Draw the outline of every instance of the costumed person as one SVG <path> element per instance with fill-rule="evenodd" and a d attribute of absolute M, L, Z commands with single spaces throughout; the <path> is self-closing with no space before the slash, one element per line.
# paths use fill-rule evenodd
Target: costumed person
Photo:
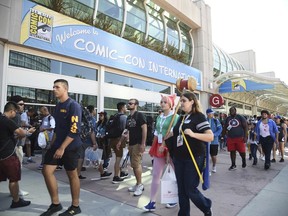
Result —
<path fill-rule="evenodd" d="M 160 104 L 162 112 L 157 118 L 156 121 L 154 136 L 153 143 L 148 153 L 153 157 L 153 162 L 152 179 L 150 197 L 150 202 L 142 208 L 146 211 L 155 211 L 156 207 L 156 197 L 159 187 L 160 183 L 160 179 L 163 173 L 166 163 L 171 163 L 172 167 L 173 165 L 169 155 L 167 147 L 165 143 L 164 138 L 167 134 L 171 121 L 173 121 L 171 125 L 175 125 L 178 120 L 179 116 L 176 114 L 173 120 L 173 113 L 174 101 L 177 95 L 173 94 L 175 95 L 165 96 L 161 95 L 161 99 Z M 165 205 L 168 209 L 177 206 L 177 203 L 169 203 Z"/>
<path fill-rule="evenodd" d="M 205 142 L 210 142 L 215 138 L 209 124 L 204 114 L 201 112 L 199 102 L 195 94 L 190 91 L 184 91 L 181 96 L 180 101 L 183 116 L 180 117 L 176 125 L 174 126 L 173 131 L 168 137 L 171 137 L 165 141 L 169 146 L 169 150 L 173 155 L 173 160 L 178 187 L 179 209 L 178 216 L 190 216 L 190 200 L 203 212 L 205 216 L 209 216 L 212 215 L 211 207 L 212 205 L 212 201 L 204 196 L 198 189 L 200 177 L 204 169 L 205 161 L 205 156 L 208 157 L 209 152 L 204 151 L 206 150 Z M 190 147 L 196 163 L 194 163 L 188 149 L 187 145 Z"/>

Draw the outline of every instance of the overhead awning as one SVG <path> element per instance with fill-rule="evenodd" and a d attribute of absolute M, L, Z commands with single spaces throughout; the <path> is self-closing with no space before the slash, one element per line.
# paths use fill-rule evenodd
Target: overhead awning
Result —
<path fill-rule="evenodd" d="M 233 71 L 221 75 L 214 79 L 214 83 L 216 84 L 218 92 L 228 98 L 235 99 L 235 98 L 244 102 L 247 102 L 247 98 L 250 104 L 256 105 L 263 108 L 268 108 L 273 111 L 281 113 L 287 116 L 288 102 L 288 86 L 282 81 L 278 78 L 268 77 L 263 75 L 248 71 Z"/>

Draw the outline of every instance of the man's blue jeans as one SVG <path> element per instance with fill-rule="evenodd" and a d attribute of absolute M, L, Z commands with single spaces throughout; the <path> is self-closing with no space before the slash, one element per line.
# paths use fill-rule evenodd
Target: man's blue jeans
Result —
<path fill-rule="evenodd" d="M 190 204 L 189 199 L 204 213 L 209 212 L 212 204 L 211 200 L 203 196 L 203 195 L 197 188 L 199 184 L 199 177 L 195 167 L 193 163 L 192 159 L 179 159 L 174 158 L 173 162 L 174 162 L 176 178 L 177 180 L 178 189 L 179 205 L 180 209 L 177 216 L 190 216 Z M 195 158 L 201 174 L 203 169 L 205 157 L 203 156 L 199 156 Z"/>

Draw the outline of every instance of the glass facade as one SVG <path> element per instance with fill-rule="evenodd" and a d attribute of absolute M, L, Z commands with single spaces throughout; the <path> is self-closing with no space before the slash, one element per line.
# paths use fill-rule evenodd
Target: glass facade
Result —
<path fill-rule="evenodd" d="M 57 100 L 54 95 L 52 90 L 39 89 L 26 87 L 16 86 L 10 86 L 10 84 L 7 88 L 7 101 L 10 101 L 11 97 L 15 95 L 19 95 L 23 97 L 24 102 L 32 106 L 33 105 L 39 107 L 43 106 L 54 107 L 57 102 Z M 69 96 L 79 103 L 86 107 L 88 105 L 93 105 L 97 108 L 97 96 L 89 95 L 74 93 L 69 93 Z"/>
<path fill-rule="evenodd" d="M 139 111 L 145 114 L 145 116 L 149 116 L 153 117 L 153 119 L 159 114 L 159 110 L 161 110 L 160 104 L 144 102 L 145 101 L 139 101 L 138 111 Z M 128 100 L 124 99 L 120 99 L 116 98 L 105 97 L 104 100 L 104 109 L 107 113 L 108 116 L 115 114 L 117 112 L 117 108 L 116 107 L 117 103 L 122 102 L 128 103 Z"/>
<path fill-rule="evenodd" d="M 133 78 L 130 77 L 117 74 L 108 72 L 105 72 L 105 82 L 107 83 L 119 85 L 127 87 L 135 88 L 144 90 L 148 91 L 152 91 L 161 93 L 170 94 L 170 87 L 168 86 L 158 84 Z"/>
<path fill-rule="evenodd" d="M 244 66 L 240 64 L 237 60 L 229 55 L 219 48 L 217 46 L 213 45 L 213 57 L 214 63 L 213 61 L 214 78 L 218 77 L 219 76 L 224 73 L 226 73 L 232 71 L 241 70 L 245 70 Z"/>
<path fill-rule="evenodd" d="M 146 16 L 144 7 L 143 2 L 142 0 L 127 0 L 127 18 L 124 35 L 123 37 L 129 40 L 139 44 L 143 43 L 145 37 L 146 29 Z"/>
<path fill-rule="evenodd" d="M 123 0 L 99 0 L 97 15 L 97 20 L 96 18 L 95 26 L 102 29 L 112 33 L 116 35 L 120 36 L 122 27 L 123 25 L 123 19 L 124 13 Z"/>
<path fill-rule="evenodd" d="M 19 67 L 40 71 L 70 76 L 79 78 L 83 79 L 87 79 L 96 81 L 98 80 L 97 69 L 90 68 L 73 64 L 59 61 L 46 58 L 25 53 L 10 50 L 9 61 L 9 65 Z"/>

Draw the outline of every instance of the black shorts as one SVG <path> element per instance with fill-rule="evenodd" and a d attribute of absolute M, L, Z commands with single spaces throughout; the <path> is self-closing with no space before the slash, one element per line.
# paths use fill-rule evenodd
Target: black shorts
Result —
<path fill-rule="evenodd" d="M 210 144 L 210 155 L 213 156 L 217 156 L 218 154 L 218 145 L 216 145 Z"/>
<path fill-rule="evenodd" d="M 48 149 L 45 155 L 44 162 L 44 164 L 49 165 L 64 165 L 65 170 L 70 171 L 74 170 L 77 168 L 78 164 L 78 160 L 80 157 L 80 150 L 81 146 L 73 150 L 65 150 L 63 155 L 61 159 L 56 159 L 53 157 L 57 149 L 53 149 L 53 148 Z"/>

